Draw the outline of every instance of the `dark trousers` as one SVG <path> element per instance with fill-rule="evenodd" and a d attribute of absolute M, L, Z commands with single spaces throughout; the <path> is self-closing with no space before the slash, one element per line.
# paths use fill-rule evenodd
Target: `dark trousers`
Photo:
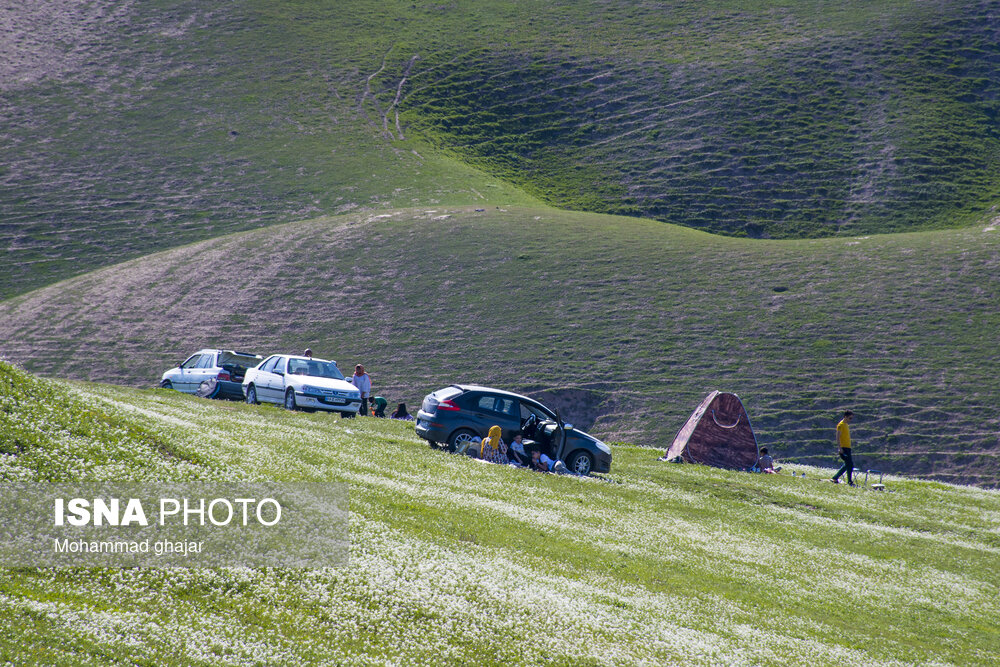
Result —
<path fill-rule="evenodd" d="M 361 397 L 361 405 L 357 414 L 364 416 L 369 416 L 368 409 L 368 397 Z M 345 413 L 343 417 L 350 418 L 354 418 L 356 415 L 352 413 Z"/>
<path fill-rule="evenodd" d="M 838 471 L 832 479 L 836 480 L 846 472 L 848 481 L 849 483 L 853 484 L 853 480 L 852 476 L 854 467 L 851 449 L 847 449 L 841 448 L 839 456 L 844 462 L 842 467 Z"/>

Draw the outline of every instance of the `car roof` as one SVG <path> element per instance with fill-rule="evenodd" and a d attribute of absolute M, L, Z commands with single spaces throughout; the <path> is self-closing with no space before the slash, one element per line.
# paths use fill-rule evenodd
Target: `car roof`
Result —
<path fill-rule="evenodd" d="M 495 388 L 478 385 L 458 384 L 454 384 L 449 386 L 451 386 L 459 389 L 463 391 L 469 391 L 488 392 L 500 395 L 508 396 L 520 399 L 525 399 L 534 403 L 539 403 L 536 400 L 526 396 L 512 392 Z"/>
<path fill-rule="evenodd" d="M 250 357 L 263 358 L 260 354 L 249 352 L 212 348 L 204 348 L 194 354 L 217 353 L 226 353 Z"/>

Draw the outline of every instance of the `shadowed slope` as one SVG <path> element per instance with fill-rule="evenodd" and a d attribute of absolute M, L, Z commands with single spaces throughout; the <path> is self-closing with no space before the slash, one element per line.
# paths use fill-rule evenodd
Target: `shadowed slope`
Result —
<path fill-rule="evenodd" d="M 414 404 L 429 391 L 460 380 L 541 393 L 581 426 L 609 437 L 665 448 L 702 397 L 714 388 L 740 394 L 758 437 L 776 456 L 823 464 L 833 457 L 832 433 L 840 409 L 857 411 L 858 459 L 864 465 L 993 485 L 998 471 L 998 347 L 989 343 L 1000 322 L 995 306 L 1000 262 L 1000 232 L 984 228 L 845 239 L 759 242 L 720 237 L 654 222 L 544 209 L 497 209 L 437 208 L 323 219 L 216 239 L 95 272 L 0 304 L 0 352 L 32 370 L 53 375 L 152 385 L 166 368 L 203 345 L 296 353 L 308 346 L 346 367 L 363 360 L 386 397 Z"/>
<path fill-rule="evenodd" d="M 441 54 L 423 53 L 417 64 L 407 61 L 407 93 L 400 104 L 403 121 L 445 148 L 555 204 L 573 208 L 650 217 L 718 232 L 783 238 L 913 230 L 955 226 L 986 217 L 1000 190 L 1000 135 L 996 129 L 1000 85 L 1000 10 L 996 4 L 839 3 L 831 6 L 724 2 L 665 7 L 629 4 L 602 8 L 589 35 L 559 9 L 566 23 L 546 44 L 509 43 Z M 401 64 L 387 70 L 384 99 L 393 94 Z"/>
<path fill-rule="evenodd" d="M 244 2 L 217 7 L 200 2 L 151 0 L 105 8 L 99 3 L 30 3 L 7 14 L 0 68 L 0 298 L 149 252 L 231 232 L 326 214 L 404 206 L 532 203 L 537 196 L 561 206 L 645 216 L 714 231 L 755 236 L 795 237 L 955 226 L 985 218 L 1000 189 L 1000 139 L 997 134 L 1000 44 L 996 2 L 791 3 L 758 1 L 498 3 L 482 0 L 445 4 L 387 0 Z"/>

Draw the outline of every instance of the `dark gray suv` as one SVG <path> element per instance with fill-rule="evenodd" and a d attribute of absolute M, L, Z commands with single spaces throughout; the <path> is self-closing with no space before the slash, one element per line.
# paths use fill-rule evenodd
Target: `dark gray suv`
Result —
<path fill-rule="evenodd" d="M 456 384 L 436 391 L 426 396 L 416 417 L 415 428 L 418 436 L 437 446 L 446 444 L 452 452 L 465 441 L 486 437 L 491 426 L 500 425 L 504 442 L 511 442 L 514 435 L 521 433 L 525 436 L 526 450 L 529 454 L 532 447 L 564 462 L 571 472 L 582 474 L 609 472 L 612 458 L 610 449 L 605 443 L 561 420 L 558 414 L 533 399 L 514 393 L 482 386 Z"/>

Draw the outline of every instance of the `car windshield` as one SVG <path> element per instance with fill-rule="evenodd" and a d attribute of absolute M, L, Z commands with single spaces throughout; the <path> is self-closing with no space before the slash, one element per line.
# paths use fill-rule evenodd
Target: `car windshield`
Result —
<path fill-rule="evenodd" d="M 522 421 L 526 420 L 533 414 L 540 420 L 555 420 L 555 415 L 549 413 L 547 409 L 542 409 L 540 406 L 529 404 L 522 402 L 520 408 L 521 415 L 520 416 Z"/>
<path fill-rule="evenodd" d="M 288 374 L 343 380 L 344 376 L 340 371 L 335 362 L 329 361 L 297 359 L 289 359 L 288 364 Z"/>

